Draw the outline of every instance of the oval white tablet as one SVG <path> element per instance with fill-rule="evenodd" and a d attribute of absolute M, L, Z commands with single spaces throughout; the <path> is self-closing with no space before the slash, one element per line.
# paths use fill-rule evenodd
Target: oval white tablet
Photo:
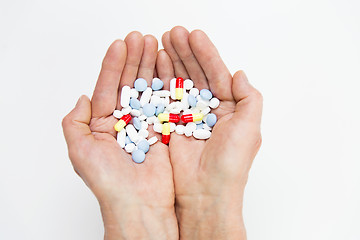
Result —
<path fill-rule="evenodd" d="M 121 131 L 117 133 L 117 141 L 122 149 L 123 148 L 125 147 L 126 130 L 124 129 L 123 129 Z"/>
<path fill-rule="evenodd" d="M 142 107 L 150 101 L 152 93 L 152 90 L 149 86 L 142 94 L 140 99 L 140 103 Z"/>
<path fill-rule="evenodd" d="M 131 88 L 128 86 L 124 86 L 121 91 L 121 96 L 120 103 L 123 108 L 124 106 L 124 108 L 129 106 L 130 98 L 130 94 Z"/>
<path fill-rule="evenodd" d="M 211 134 L 211 132 L 207 130 L 203 129 L 198 129 L 193 132 L 193 136 L 197 139 L 206 139 L 210 138 Z"/>
<path fill-rule="evenodd" d="M 129 124 L 125 127 L 126 131 L 126 132 L 132 142 L 137 142 L 139 138 L 139 136 L 136 130 L 132 124 Z"/>

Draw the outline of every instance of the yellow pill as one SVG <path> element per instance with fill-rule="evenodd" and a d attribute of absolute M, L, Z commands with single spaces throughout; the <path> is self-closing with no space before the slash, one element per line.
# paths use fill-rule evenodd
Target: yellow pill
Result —
<path fill-rule="evenodd" d="M 177 100 L 181 100 L 183 97 L 183 90 L 184 92 L 183 88 L 176 88 L 175 91 L 175 97 Z"/>
<path fill-rule="evenodd" d="M 131 115 L 130 114 L 126 114 L 128 115 L 124 115 L 114 126 L 114 129 L 119 132 L 129 123 L 131 119 Z"/>
<path fill-rule="evenodd" d="M 170 123 L 165 123 L 163 124 L 162 133 L 164 135 L 169 135 L 170 133 Z"/>
<path fill-rule="evenodd" d="M 159 121 L 162 122 L 172 122 L 176 123 L 180 121 L 180 117 L 178 115 L 174 114 L 172 114 L 160 113 L 158 116 Z"/>

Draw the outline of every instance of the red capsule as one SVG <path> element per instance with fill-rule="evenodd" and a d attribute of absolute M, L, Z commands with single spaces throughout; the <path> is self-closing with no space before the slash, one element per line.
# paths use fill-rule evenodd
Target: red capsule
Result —
<path fill-rule="evenodd" d="M 162 143 L 167 144 L 169 143 L 170 139 L 170 123 L 166 122 L 168 123 L 164 123 L 163 125 L 162 132 Z"/>
<path fill-rule="evenodd" d="M 194 114 L 186 114 L 181 116 L 181 121 L 185 123 L 191 122 L 195 122 L 200 121 L 202 120 L 204 115 L 201 113 L 196 113 Z"/>
<path fill-rule="evenodd" d="M 170 135 L 162 135 L 162 143 L 167 144 L 169 143 L 170 139 Z"/>
<path fill-rule="evenodd" d="M 125 121 L 126 124 L 128 124 L 132 118 L 130 114 L 127 114 L 123 116 L 122 115 L 121 120 Z"/>
<path fill-rule="evenodd" d="M 176 123 L 180 121 L 180 117 L 178 115 L 170 113 L 171 114 L 161 113 L 158 116 L 158 120 L 159 118 L 160 122 L 171 122 Z"/>
<path fill-rule="evenodd" d="M 114 129 L 119 132 L 120 131 L 129 123 L 131 119 L 131 115 L 129 114 L 122 116 L 119 121 L 115 124 Z"/>
<path fill-rule="evenodd" d="M 175 88 L 181 88 L 182 89 L 183 88 L 184 80 L 183 78 L 179 77 L 176 79 L 176 83 Z"/>
<path fill-rule="evenodd" d="M 177 100 L 181 100 L 183 97 L 184 88 L 183 90 L 184 81 L 183 78 L 180 77 L 176 79 L 175 92 L 175 97 Z"/>

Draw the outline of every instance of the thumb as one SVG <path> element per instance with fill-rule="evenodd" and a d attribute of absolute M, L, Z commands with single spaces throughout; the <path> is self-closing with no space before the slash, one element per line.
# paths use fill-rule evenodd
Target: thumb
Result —
<path fill-rule="evenodd" d="M 77 145 L 78 142 L 85 136 L 91 135 L 91 132 L 89 126 L 90 121 L 91 117 L 91 103 L 88 97 L 83 94 L 79 99 L 74 109 L 66 116 L 64 118 L 62 122 L 63 130 L 66 141 L 68 145 L 69 151 L 71 146 Z"/>
<path fill-rule="evenodd" d="M 236 102 L 236 106 L 234 116 L 235 118 L 247 121 L 252 124 L 260 126 L 262 113 L 263 99 L 261 93 L 250 84 L 244 72 L 243 71 L 239 71 L 234 74 L 233 78 L 232 89 L 234 98 Z"/>

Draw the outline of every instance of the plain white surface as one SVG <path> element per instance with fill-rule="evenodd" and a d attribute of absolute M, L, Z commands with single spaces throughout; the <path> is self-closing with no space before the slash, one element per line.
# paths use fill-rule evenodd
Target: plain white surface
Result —
<path fill-rule="evenodd" d="M 198 28 L 203 29 L 214 42 L 232 73 L 239 69 L 244 69 L 250 80 L 264 95 L 263 133 L 263 146 L 253 165 L 246 191 L 244 211 L 249 240 L 294 240 L 312 239 L 337 240 L 360 240 L 360 159 L 359 146 L 360 98 L 360 2 L 356 0 L 320 1 L 309 0 L 289 1 L 285 0 L 229 1 L 73 1 L 17 0 L 0 2 L 0 74 L 1 78 L 0 97 L 1 120 L 0 169 L 0 239 L 50 239 L 54 240 L 103 239 L 103 230 L 101 216 L 96 199 L 72 169 L 62 134 L 61 119 L 74 105 L 81 94 L 91 95 L 106 48 L 115 38 L 124 38 L 129 31 L 138 30 L 145 34 L 151 33 L 160 39 L 162 33 L 176 25 L 182 25 L 191 30 Z"/>

